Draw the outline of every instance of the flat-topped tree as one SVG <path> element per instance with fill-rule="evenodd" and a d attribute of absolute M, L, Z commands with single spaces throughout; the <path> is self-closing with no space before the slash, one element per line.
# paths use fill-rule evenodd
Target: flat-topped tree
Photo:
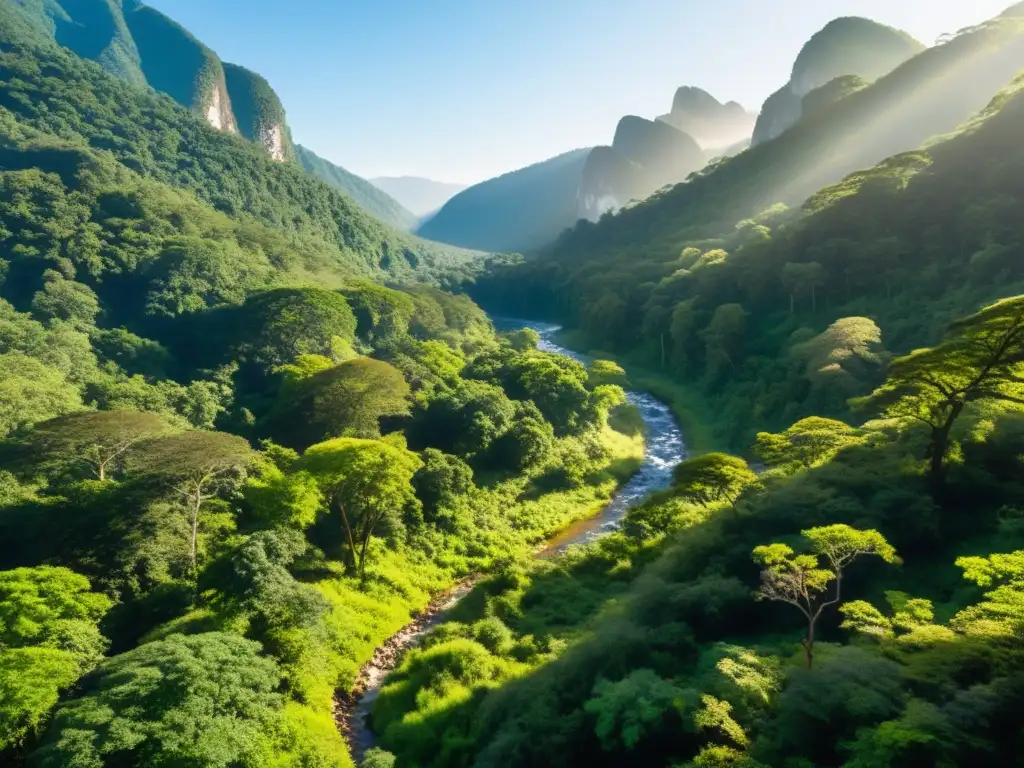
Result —
<path fill-rule="evenodd" d="M 812 668 L 816 626 L 825 610 L 842 602 L 842 581 L 845 569 L 861 556 L 874 555 L 889 563 L 899 562 L 895 550 L 880 533 L 874 530 L 861 531 L 846 525 L 839 524 L 805 530 L 801 533 L 811 543 L 811 553 L 799 554 L 787 544 L 779 543 L 759 546 L 753 550 L 753 560 L 763 566 L 758 599 L 787 603 L 797 608 L 807 621 L 807 633 L 802 642 L 808 669 Z M 835 582 L 834 594 L 829 595 L 830 585 Z"/>
<path fill-rule="evenodd" d="M 930 479 L 937 484 L 943 480 L 945 458 L 948 452 L 952 427 L 970 402 L 989 399 L 1024 404 L 1024 297 L 1013 297 L 995 303 L 953 324 L 939 345 L 915 351 L 892 362 L 886 382 L 868 397 L 854 402 L 881 410 L 888 417 L 913 419 L 931 429 L 927 455 Z"/>
<path fill-rule="evenodd" d="M 766 464 L 775 466 L 796 464 L 809 469 L 828 460 L 844 448 L 864 442 L 864 437 L 861 432 L 841 421 L 816 416 L 802 419 L 781 433 L 758 432 L 754 450 Z"/>
<path fill-rule="evenodd" d="M 743 459 L 723 453 L 708 453 L 683 462 L 674 469 L 674 486 L 679 494 L 690 500 L 706 507 L 714 503 L 726 502 L 733 507 L 742 490 L 757 481 L 757 476 Z"/>
<path fill-rule="evenodd" d="M 339 438 L 313 446 L 306 451 L 298 467 L 309 472 L 316 480 L 331 510 L 336 510 L 343 525 L 347 558 L 346 566 L 350 575 L 358 575 L 364 580 L 368 545 L 371 537 L 383 529 L 400 530 L 403 526 L 403 516 L 406 511 L 419 505 L 413 490 L 412 481 L 422 463 L 415 453 L 381 441 L 352 438 Z"/>
<path fill-rule="evenodd" d="M 45 460 L 80 461 L 88 465 L 98 480 L 102 482 L 107 480 L 113 468 L 144 440 L 173 430 L 166 420 L 156 414 L 131 410 L 83 411 L 60 416 L 36 426 L 31 436 L 30 450 Z"/>
<path fill-rule="evenodd" d="M 190 537 L 190 560 L 193 572 L 197 572 L 197 543 L 199 522 L 204 503 L 238 485 L 244 478 L 245 470 L 257 459 L 257 454 L 243 438 L 224 433 L 193 430 L 148 441 L 142 446 L 134 463 L 141 470 L 156 476 L 165 478 L 182 501 L 189 521 Z"/>

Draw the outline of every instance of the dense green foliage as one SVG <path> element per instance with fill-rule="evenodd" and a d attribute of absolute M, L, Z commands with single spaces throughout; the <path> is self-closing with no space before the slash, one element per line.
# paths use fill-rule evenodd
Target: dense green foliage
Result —
<path fill-rule="evenodd" d="M 1021 409 L 984 395 L 967 406 L 957 430 L 956 457 L 940 490 L 927 483 L 926 430 L 909 417 L 876 423 L 833 454 L 840 429 L 828 420 L 810 420 L 785 432 L 797 457 L 755 478 L 739 459 L 719 455 L 680 464 L 676 487 L 631 510 L 623 531 L 555 561 L 510 570 L 484 583 L 393 674 L 374 708 L 374 722 L 397 766 L 534 765 L 825 766 L 975 765 L 1012 761 L 1020 748 L 1020 674 L 1024 664 L 1019 463 Z M 726 486 L 739 474 L 737 496 L 719 493 L 716 500 L 701 489 Z"/>
<path fill-rule="evenodd" d="M 436 214 L 421 225 L 417 233 L 430 239 L 463 247 L 495 252 L 517 252 L 539 248 L 554 239 L 562 230 L 573 225 L 577 218 L 577 193 L 590 149 L 579 149 L 475 185 L 455 195 Z"/>
<path fill-rule="evenodd" d="M 0 744 L 4 761 L 44 765 L 95 764 L 348 765 L 350 758 L 331 716 L 335 690 L 347 691 L 375 647 L 457 578 L 525 554 L 537 542 L 599 506 L 635 466 L 639 440 L 608 428 L 607 413 L 623 401 L 614 366 L 562 366 L 527 334 L 499 341 L 485 315 L 470 300 L 420 286 L 402 291 L 363 281 L 335 290 L 298 285 L 250 293 L 236 285 L 237 303 L 164 312 L 160 322 L 135 316 L 161 343 L 104 324 L 118 308 L 98 282 L 99 293 L 55 270 L 26 304 L 15 280 L 3 285 L 30 313 L 0 303 L 3 437 L 0 458 Z M 471 404 L 479 414 L 432 429 L 435 416 Z M 179 372 L 189 385 L 167 377 Z"/>
<path fill-rule="evenodd" d="M 1019 204 L 1019 157 L 1014 140 L 1024 120 L 1019 80 L 1004 89 L 983 112 L 953 134 L 859 172 L 817 192 L 798 210 L 762 206 L 790 197 L 778 185 L 811 184 L 835 162 L 854 162 L 859 153 L 911 148 L 929 133 L 964 117 L 959 77 L 973 76 L 972 93 L 1000 67 L 1024 66 L 1018 22 L 1003 19 L 969 31 L 912 59 L 889 76 L 819 111 L 774 141 L 758 146 L 639 206 L 569 233 L 546 253 L 524 262 L 493 260 L 491 274 L 471 289 L 480 301 L 508 313 L 529 312 L 550 316 L 580 330 L 580 344 L 624 355 L 703 392 L 728 445 L 746 449 L 759 429 L 780 430 L 807 414 L 853 418 L 846 399 L 868 393 L 879 383 L 890 357 L 937 341 L 947 323 L 1013 291 L 1021 276 L 1013 255 L 1021 242 L 1010 212 Z M 877 116 L 876 107 L 902 99 L 898 115 Z M 925 116 L 923 100 L 943 107 L 945 117 Z M 932 95 L 909 99 L 903 89 L 912 85 Z"/>
<path fill-rule="evenodd" d="M 258 74 L 238 65 L 224 63 L 224 69 L 226 89 L 231 102 L 231 106 L 241 134 L 251 141 L 260 143 L 270 151 L 280 150 L 275 159 L 286 161 L 295 160 L 295 152 L 287 126 L 284 106 L 267 81 Z M 279 147 L 274 146 L 275 139 L 280 141 Z"/>
<path fill-rule="evenodd" d="M 365 211 L 381 221 L 397 229 L 404 231 L 412 230 L 419 219 L 391 196 L 368 181 L 320 157 L 310 150 L 300 145 L 295 147 L 298 161 L 306 171 L 347 195 Z"/>

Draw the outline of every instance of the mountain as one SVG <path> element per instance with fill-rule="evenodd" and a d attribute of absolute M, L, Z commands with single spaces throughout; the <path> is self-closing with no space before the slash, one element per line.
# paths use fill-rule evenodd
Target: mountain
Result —
<path fill-rule="evenodd" d="M 300 145 L 296 145 L 295 150 L 299 164 L 308 172 L 347 195 L 365 211 L 381 221 L 400 230 L 409 231 L 416 226 L 418 218 L 376 185 L 318 156 L 310 150 Z"/>
<path fill-rule="evenodd" d="M 402 176 L 400 177 L 380 177 L 369 179 L 371 183 L 392 197 L 416 216 L 422 218 L 436 212 L 453 197 L 467 188 L 468 185 L 440 182 L 418 177 Z"/>
<path fill-rule="evenodd" d="M 345 276 L 393 280 L 440 279 L 450 266 L 470 264 L 472 255 L 400 234 L 366 215 L 351 199 L 304 172 L 297 164 L 276 162 L 263 147 L 213 127 L 202 116 L 147 88 L 131 84 L 60 47 L 21 6 L 2 1 L 0 11 L 0 116 L 3 120 L 4 168 L 10 171 L 38 169 L 64 195 L 77 194 L 86 202 L 83 222 L 70 228 L 92 246 L 47 245 L 55 253 L 72 250 L 98 291 L 118 291 L 127 314 L 142 312 L 148 296 L 174 283 L 182 293 L 170 303 L 175 313 L 224 301 L 253 285 L 274 278 L 275 271 L 328 275 L 324 280 L 336 281 Z M 15 249 L 9 270 L 28 286 L 37 285 L 46 264 Z M 202 231 L 199 220 L 212 232 L 231 231 L 231 235 L 208 236 L 197 254 L 170 244 L 178 236 L 191 243 L 188 231 Z M 32 225 L 3 229 L 4 236 L 31 239 Z M 136 220 L 140 238 L 121 234 L 121 228 Z M 258 120 L 247 123 L 258 131 Z M 110 269 L 119 276 L 103 277 Z"/>
<path fill-rule="evenodd" d="M 595 221 L 607 211 L 617 209 L 628 203 L 641 200 L 665 185 L 681 181 L 705 164 L 705 155 L 698 143 L 688 135 L 661 121 L 652 121 L 636 116 L 628 116 L 619 121 L 611 147 L 600 147 L 591 152 L 584 167 L 577 197 L 577 218 Z"/>
<path fill-rule="evenodd" d="M 720 150 L 750 138 L 758 116 L 746 111 L 741 105 L 734 101 L 723 104 L 705 90 L 689 86 L 678 88 L 674 98 L 671 112 L 657 118 L 693 138 L 705 150 Z"/>
<path fill-rule="evenodd" d="M 579 149 L 475 185 L 461 192 L 448 201 L 436 215 L 424 223 L 417 232 L 422 237 L 463 247 L 496 252 L 511 252 L 535 249 L 549 242 L 577 219 L 577 197 L 583 172 L 590 149 Z"/>
<path fill-rule="evenodd" d="M 924 49 L 923 45 L 904 32 L 867 19 L 852 17 L 835 19 L 813 36 L 803 47 L 794 64 L 790 81 L 766 101 L 756 123 L 752 143 L 756 145 L 777 137 L 798 121 L 801 115 L 803 97 L 840 76 L 855 75 L 869 81 L 877 79 Z"/>
<path fill-rule="evenodd" d="M 791 302 L 805 301 L 817 333 L 844 314 L 890 319 L 883 329 L 889 342 L 902 351 L 934 340 L 936 315 L 948 321 L 1006 290 L 1006 282 L 1021 279 L 1012 257 L 1017 241 L 1008 218 L 1016 203 L 1012 170 L 1000 171 L 1000 155 L 1017 154 L 1010 139 L 1024 112 L 1019 83 L 996 98 L 980 120 L 971 119 L 1024 68 L 1024 19 L 1003 18 L 980 25 L 916 56 L 871 85 L 845 78 L 810 100 L 813 110 L 780 137 L 713 164 L 691 180 L 594 224 L 583 223 L 525 262 L 493 259 L 490 274 L 476 283 L 473 294 L 485 305 L 507 314 L 545 316 L 581 331 L 586 342 L 597 348 L 642 354 L 647 364 L 671 367 L 683 381 L 701 379 L 718 405 L 724 433 L 738 445 L 750 437 L 746 425 L 759 420 L 736 400 L 716 393 L 719 381 L 738 376 L 749 389 L 785 373 L 765 367 L 798 326 L 786 315 Z M 752 354 L 749 370 L 709 353 L 702 339 L 721 305 L 720 324 L 735 322 L 761 334 L 744 347 Z M 829 400 L 826 389 L 787 394 L 788 411 L 778 410 L 780 420 L 798 417 L 805 398 L 820 397 L 832 413 L 846 414 L 845 399 Z M 994 187 L 974 196 L 983 173 Z M 866 297 L 870 291 L 887 299 L 883 306 Z"/>
<path fill-rule="evenodd" d="M 109 72 L 135 85 L 146 84 L 201 116 L 217 130 L 240 135 L 264 147 L 274 160 L 284 162 L 295 158 L 282 102 L 265 79 L 243 67 L 222 62 L 216 54 L 182 26 L 158 11 L 136 0 L 2 0 L 19 7 L 28 21 L 54 40 L 84 58 L 94 60 Z"/>

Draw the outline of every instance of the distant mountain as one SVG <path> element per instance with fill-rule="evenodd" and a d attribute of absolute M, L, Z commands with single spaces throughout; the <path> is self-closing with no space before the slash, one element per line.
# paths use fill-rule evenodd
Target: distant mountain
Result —
<path fill-rule="evenodd" d="M 662 121 L 652 121 L 634 116 L 627 116 L 620 121 L 611 147 L 600 147 L 591 152 L 585 165 L 577 197 L 577 217 L 595 221 L 607 211 L 617 209 L 632 201 L 640 201 L 665 185 L 682 181 L 692 172 L 700 169 L 706 163 L 704 151 L 693 138 Z"/>
<path fill-rule="evenodd" d="M 282 102 L 264 78 L 242 67 L 222 62 L 214 52 L 183 27 L 158 11 L 136 0 L 4 0 L 20 7 L 26 16 L 39 30 L 80 56 L 98 62 L 104 69 L 137 85 L 146 84 L 203 117 L 213 127 L 224 132 L 241 135 L 265 148 L 272 158 L 280 162 L 293 159 L 294 153 Z"/>
<path fill-rule="evenodd" d="M 295 149 L 298 161 L 305 170 L 348 196 L 361 208 L 383 222 L 399 229 L 407 231 L 413 229 L 419 219 L 396 200 L 370 182 L 319 156 L 301 145 L 296 145 Z"/>
<path fill-rule="evenodd" d="M 455 196 L 432 219 L 424 221 L 417 232 L 424 237 L 459 246 L 497 252 L 518 252 L 534 250 L 549 243 L 580 220 L 598 221 L 603 214 L 643 200 L 663 187 L 685 181 L 690 174 L 703 168 L 710 159 L 743 151 L 748 145 L 755 117 L 734 102 L 723 104 L 701 89 L 686 87 L 677 90 L 671 113 L 652 120 L 630 114 L 619 121 L 611 145 L 571 152 L 479 184 Z M 705 140 L 705 144 L 679 126 L 687 126 Z"/>
<path fill-rule="evenodd" d="M 417 233 L 422 237 L 468 248 L 498 252 L 513 252 L 535 249 L 551 241 L 565 228 L 576 221 L 576 202 L 583 171 L 590 149 L 579 149 L 484 182 L 464 190 L 447 202 L 435 216 L 421 226 Z"/>
<path fill-rule="evenodd" d="M 767 99 L 757 120 L 752 141 L 755 146 L 780 135 L 801 118 L 804 96 L 841 76 L 856 75 L 868 81 L 872 81 L 886 74 L 925 49 L 924 45 L 906 33 L 871 20 L 857 17 L 844 17 L 832 21 L 807 42 L 796 59 L 789 82 Z"/>
<path fill-rule="evenodd" d="M 677 90 L 673 101 L 672 112 L 657 119 L 691 136 L 704 149 L 719 150 L 736 144 L 750 138 L 758 116 L 749 112 L 739 103 L 733 101 L 723 104 L 705 90 L 685 85 Z"/>
<path fill-rule="evenodd" d="M 453 197 L 467 188 L 467 185 L 441 182 L 419 177 L 402 176 L 400 177 L 379 177 L 368 180 L 375 186 L 392 197 L 414 215 L 421 218 L 435 213 Z"/>

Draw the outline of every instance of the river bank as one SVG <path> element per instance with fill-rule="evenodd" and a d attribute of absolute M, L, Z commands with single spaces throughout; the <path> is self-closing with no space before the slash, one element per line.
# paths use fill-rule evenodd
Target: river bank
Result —
<path fill-rule="evenodd" d="M 607 503 L 601 504 L 597 512 L 571 524 L 553 537 L 534 554 L 538 557 L 549 558 L 576 544 L 584 544 L 616 529 L 630 507 L 652 493 L 670 486 L 672 469 L 685 455 L 686 449 L 681 430 L 669 406 L 645 392 L 630 390 L 626 397 L 639 411 L 646 425 L 646 437 L 643 462 Z M 335 700 L 335 715 L 338 726 L 349 743 L 354 759 L 358 762 L 375 741 L 368 719 L 372 705 L 390 672 L 397 666 L 405 652 L 417 645 L 428 631 L 444 621 L 445 617 L 472 588 L 473 579 L 467 579 L 434 600 L 414 619 L 377 648 L 372 659 L 361 667 L 356 685 L 348 691 L 340 691 Z M 563 346 L 555 339 L 560 329 L 557 325 L 498 318 L 494 323 L 499 330 L 506 331 L 527 327 L 537 332 L 540 338 L 538 347 L 545 351 L 558 353 L 584 363 L 590 362 L 588 357 Z"/>

